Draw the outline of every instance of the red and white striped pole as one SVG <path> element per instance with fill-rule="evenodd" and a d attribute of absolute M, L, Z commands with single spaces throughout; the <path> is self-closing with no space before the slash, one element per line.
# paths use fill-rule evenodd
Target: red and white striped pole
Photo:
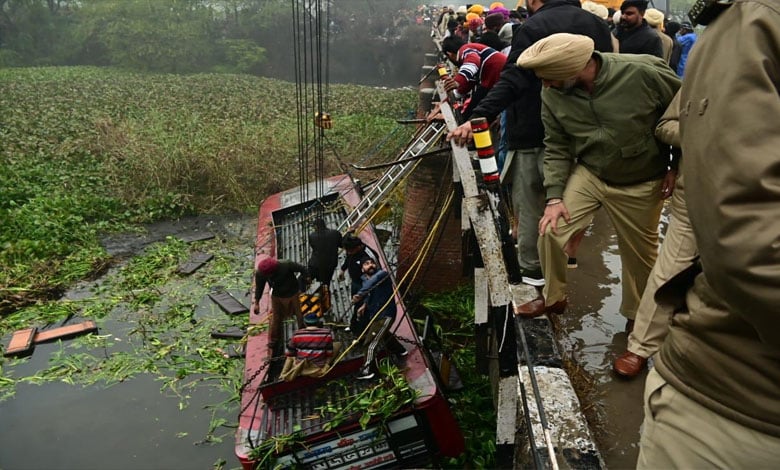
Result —
<path fill-rule="evenodd" d="M 497 186 L 500 181 L 500 176 L 487 120 L 484 116 L 470 120 L 473 134 L 473 138 L 479 160 L 481 172 L 483 176 L 483 181 L 490 186 L 495 185 Z"/>
<path fill-rule="evenodd" d="M 452 91 L 447 91 L 447 100 L 452 110 L 454 117 L 458 124 L 463 124 L 463 119 L 459 108 L 460 104 Z M 447 68 L 443 64 L 439 64 L 437 69 L 440 80 L 443 80 L 449 76 Z"/>

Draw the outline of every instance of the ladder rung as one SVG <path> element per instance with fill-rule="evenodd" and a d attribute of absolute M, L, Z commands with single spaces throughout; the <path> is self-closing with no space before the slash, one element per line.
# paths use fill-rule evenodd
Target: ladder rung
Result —
<path fill-rule="evenodd" d="M 351 226 L 361 219 L 391 191 L 408 171 L 414 167 L 412 160 L 390 167 L 347 216 L 339 227 Z M 401 153 L 397 160 L 402 160 L 420 155 L 427 150 L 431 143 L 440 137 L 446 128 L 445 122 L 433 122 Z"/>

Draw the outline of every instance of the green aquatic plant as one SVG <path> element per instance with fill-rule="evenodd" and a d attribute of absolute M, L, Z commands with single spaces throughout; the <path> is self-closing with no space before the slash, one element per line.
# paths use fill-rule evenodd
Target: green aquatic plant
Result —
<path fill-rule="evenodd" d="M 75 281 L 103 273 L 113 260 L 98 242 L 102 233 L 131 229 L 135 224 L 199 213 L 253 212 L 266 195 L 287 188 L 299 179 L 295 84 L 245 75 L 216 74 L 178 75 L 131 73 L 110 68 L 85 67 L 0 68 L 0 243 L 0 315 L 11 313 L 26 305 L 57 297 Z M 328 175 L 343 173 L 347 164 L 358 161 L 384 161 L 393 158 L 414 130 L 412 126 L 400 127 L 395 122 L 416 106 L 414 90 L 387 90 L 351 85 L 331 85 L 328 107 L 336 125 L 327 135 L 325 171 Z M 140 298 L 138 303 L 149 302 L 154 298 Z"/>
<path fill-rule="evenodd" d="M 436 318 L 435 332 L 440 340 L 442 349 L 452 360 L 464 385 L 460 391 L 448 395 L 452 410 L 465 437 L 466 448 L 461 457 L 450 459 L 446 463 L 445 468 L 495 468 L 496 436 L 495 432 L 496 414 L 489 380 L 475 371 L 476 359 L 474 337 L 474 296 L 473 287 L 467 286 L 452 291 L 424 295 L 419 304 Z"/>
<path fill-rule="evenodd" d="M 326 404 L 315 409 L 323 420 L 327 420 L 323 425 L 323 430 L 327 431 L 337 428 L 345 422 L 356 419 L 363 430 L 373 420 L 378 419 L 383 422 L 403 407 L 412 403 L 419 397 L 419 392 L 409 385 L 402 370 L 385 358 L 379 362 L 379 380 L 368 387 L 360 390 L 356 393 L 352 393 L 352 387 L 344 380 L 338 381 L 337 386 L 343 390 L 337 401 L 328 400 Z"/>

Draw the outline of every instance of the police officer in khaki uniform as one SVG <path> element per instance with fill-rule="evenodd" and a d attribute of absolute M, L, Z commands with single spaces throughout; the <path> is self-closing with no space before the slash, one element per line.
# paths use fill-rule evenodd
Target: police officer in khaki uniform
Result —
<path fill-rule="evenodd" d="M 780 53 L 780 5 L 776 0 L 736 0 L 707 27 L 691 54 L 681 92 L 680 125 L 687 203 L 701 262 L 657 290 L 655 298 L 675 306 L 670 331 L 656 357 L 656 367 L 647 377 L 644 402 L 645 416 L 637 468 L 775 468 L 780 460 L 780 236 Z M 711 2 L 704 6 L 724 8 L 724 2 Z"/>

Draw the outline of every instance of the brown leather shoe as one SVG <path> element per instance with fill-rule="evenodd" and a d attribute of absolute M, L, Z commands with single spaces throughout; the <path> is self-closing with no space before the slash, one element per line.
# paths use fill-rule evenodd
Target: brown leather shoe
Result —
<path fill-rule="evenodd" d="M 567 299 L 562 300 L 550 306 L 545 306 L 545 301 L 543 296 L 540 296 L 531 301 L 514 308 L 515 315 L 530 318 L 537 317 L 547 313 L 561 314 L 565 311 L 568 302 Z"/>
<path fill-rule="evenodd" d="M 620 376 L 626 378 L 633 378 L 640 374 L 645 368 L 647 363 L 647 359 L 629 351 L 626 351 L 614 361 L 613 366 L 614 371 Z"/>
<path fill-rule="evenodd" d="M 553 304 L 545 308 L 545 313 L 553 313 L 559 315 L 564 313 L 568 303 L 568 299 L 564 299 Z"/>
<path fill-rule="evenodd" d="M 541 316 L 545 313 L 545 304 L 544 299 L 541 295 L 535 299 L 531 301 L 521 305 L 514 307 L 514 311 L 515 315 L 530 318 Z"/>

